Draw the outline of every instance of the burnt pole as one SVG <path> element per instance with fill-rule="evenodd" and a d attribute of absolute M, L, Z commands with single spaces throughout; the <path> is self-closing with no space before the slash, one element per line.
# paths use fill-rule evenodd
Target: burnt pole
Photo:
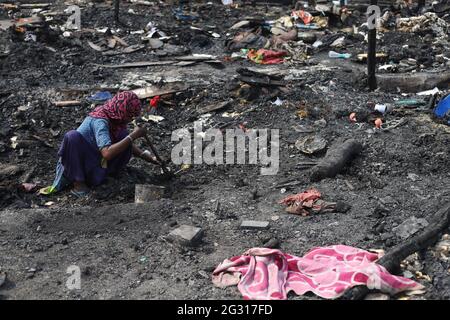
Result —
<path fill-rule="evenodd" d="M 368 81 L 369 90 L 372 91 L 377 88 L 376 73 L 376 29 L 380 13 L 380 11 L 377 5 L 377 0 L 371 0 L 370 2 L 371 6 L 367 9 L 368 17 L 368 57 L 367 61 Z"/>
<path fill-rule="evenodd" d="M 119 23 L 119 14 L 120 0 L 114 0 L 114 18 L 116 23 Z"/>

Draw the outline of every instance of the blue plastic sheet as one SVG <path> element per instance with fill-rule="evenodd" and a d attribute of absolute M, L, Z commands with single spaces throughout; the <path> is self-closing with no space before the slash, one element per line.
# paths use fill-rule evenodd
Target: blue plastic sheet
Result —
<path fill-rule="evenodd" d="M 448 95 L 439 101 L 439 102 L 434 110 L 434 114 L 439 118 L 446 118 L 447 116 L 447 124 L 449 124 L 450 126 L 450 94 Z"/>

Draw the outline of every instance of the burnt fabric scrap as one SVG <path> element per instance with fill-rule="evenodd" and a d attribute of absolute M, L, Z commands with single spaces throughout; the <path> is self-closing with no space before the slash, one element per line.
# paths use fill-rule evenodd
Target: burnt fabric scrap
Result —
<path fill-rule="evenodd" d="M 333 202 L 327 202 L 321 199 L 321 193 L 316 189 L 313 188 L 298 194 L 288 196 L 280 201 L 280 205 L 281 204 L 287 205 L 286 212 L 300 215 L 305 216 L 309 215 L 313 213 L 320 213 L 331 212 L 336 211 L 337 203 Z"/>

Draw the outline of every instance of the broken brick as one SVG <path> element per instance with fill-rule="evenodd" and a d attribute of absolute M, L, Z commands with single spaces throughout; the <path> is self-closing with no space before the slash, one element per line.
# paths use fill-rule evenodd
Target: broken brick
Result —
<path fill-rule="evenodd" d="M 269 227 L 269 222 L 267 221 L 263 221 L 247 220 L 243 220 L 240 226 L 241 229 L 268 229 Z"/>
<path fill-rule="evenodd" d="M 180 227 L 170 232 L 168 236 L 168 240 L 179 244 L 185 246 L 196 246 L 200 241 L 203 234 L 202 228 L 185 225 L 181 225 Z"/>

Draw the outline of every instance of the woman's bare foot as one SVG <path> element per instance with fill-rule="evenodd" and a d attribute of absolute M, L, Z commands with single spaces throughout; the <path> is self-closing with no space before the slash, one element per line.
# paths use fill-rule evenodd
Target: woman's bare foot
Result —
<path fill-rule="evenodd" d="M 87 191 L 85 192 L 89 191 L 89 189 L 85 183 L 83 182 L 74 182 L 74 190 L 78 192 Z"/>
<path fill-rule="evenodd" d="M 87 196 L 90 190 L 84 182 L 74 182 L 74 187 L 71 193 L 78 197 L 82 197 Z"/>

